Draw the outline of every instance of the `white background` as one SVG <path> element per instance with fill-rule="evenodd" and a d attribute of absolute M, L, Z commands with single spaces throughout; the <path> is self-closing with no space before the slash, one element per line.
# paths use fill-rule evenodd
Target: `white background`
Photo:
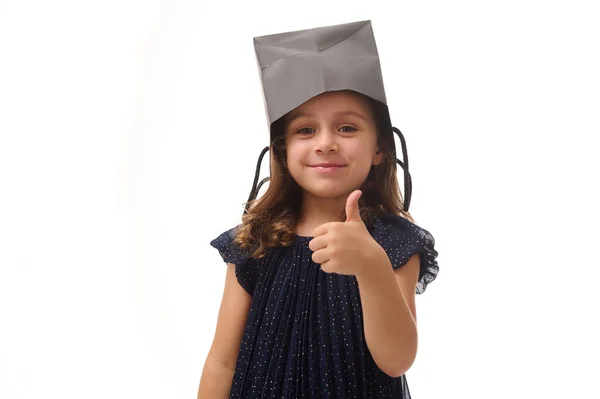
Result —
<path fill-rule="evenodd" d="M 268 137 L 252 36 L 367 19 L 373 20 L 393 122 L 406 136 L 413 183 L 411 211 L 417 223 L 434 234 L 441 273 L 417 301 L 420 333 L 419 355 L 407 376 L 413 398 L 599 398 L 598 255 L 598 146 L 600 98 L 599 15 L 592 1 L 420 1 L 416 2 L 352 1 L 171 1 L 111 0 L 102 2 L 1 0 L 0 11 L 0 398 L 195 398 L 204 361 L 212 340 L 226 267 L 209 240 L 238 223 L 252 183 L 255 162 Z"/>

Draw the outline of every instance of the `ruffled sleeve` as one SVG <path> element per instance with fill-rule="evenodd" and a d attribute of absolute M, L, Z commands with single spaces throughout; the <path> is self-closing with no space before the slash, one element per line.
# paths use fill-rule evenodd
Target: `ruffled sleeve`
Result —
<path fill-rule="evenodd" d="M 252 296 L 256 282 L 256 268 L 252 258 L 236 244 L 233 241 L 236 235 L 237 226 L 222 233 L 210 242 L 211 246 L 217 249 L 224 262 L 235 264 L 235 270 L 237 279 L 240 285 Z"/>
<path fill-rule="evenodd" d="M 434 281 L 437 276 L 439 269 L 437 259 L 438 253 L 434 247 L 435 243 L 434 238 L 429 231 L 419 226 L 400 216 L 394 215 L 386 215 L 378 218 L 379 220 L 373 233 L 374 238 L 382 247 L 386 251 L 394 269 L 398 269 L 407 263 L 410 258 L 416 253 L 420 253 L 420 272 L 416 290 L 417 295 L 425 292 L 427 285 Z"/>

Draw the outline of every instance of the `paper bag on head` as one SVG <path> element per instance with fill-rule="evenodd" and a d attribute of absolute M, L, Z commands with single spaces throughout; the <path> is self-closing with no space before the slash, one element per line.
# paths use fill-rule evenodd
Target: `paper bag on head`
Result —
<path fill-rule="evenodd" d="M 269 125 L 300 105 L 314 97 L 327 91 L 352 90 L 368 96 L 387 105 L 378 53 L 370 20 L 263 36 L 254 38 L 254 45 L 262 82 L 264 100 Z"/>
<path fill-rule="evenodd" d="M 396 152 L 393 137 L 393 131 L 397 133 L 402 142 L 404 163 L 396 161 L 405 171 L 405 188 L 404 209 L 408 211 L 412 191 L 404 138 L 398 129 L 392 127 L 385 93 L 379 57 L 371 24 L 369 20 L 254 37 L 254 46 L 262 83 L 262 89 L 271 140 L 274 138 L 273 123 L 297 107 L 314 97 L 328 91 L 351 90 L 367 96 L 380 103 L 383 113 L 381 122 L 383 129 L 382 134 L 389 144 L 395 156 Z M 257 185 L 261 161 L 269 147 L 265 147 L 260 155 L 253 187 L 248 202 L 256 198 L 260 187 L 270 178 L 266 178 Z"/>

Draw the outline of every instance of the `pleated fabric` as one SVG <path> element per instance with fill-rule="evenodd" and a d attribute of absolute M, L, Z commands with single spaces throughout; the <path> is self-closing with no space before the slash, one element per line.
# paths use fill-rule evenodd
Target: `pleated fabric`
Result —
<path fill-rule="evenodd" d="M 211 245 L 217 249 L 226 263 L 235 263 L 237 281 L 253 297 L 240 349 L 229 398 L 411 398 L 405 374 L 394 379 L 379 369 L 372 358 L 365 341 L 360 297 L 356 276 L 325 273 L 313 262 L 308 244 L 312 237 L 296 236 L 293 245 L 270 249 L 266 256 L 259 260 L 248 258 L 233 243 L 237 226 L 211 240 Z M 378 217 L 369 232 L 387 253 L 394 269 L 402 267 L 414 253 L 421 253 L 421 269 L 416 293 L 421 294 L 436 277 L 439 269 L 433 236 L 426 230 L 399 216 L 390 215 Z"/>

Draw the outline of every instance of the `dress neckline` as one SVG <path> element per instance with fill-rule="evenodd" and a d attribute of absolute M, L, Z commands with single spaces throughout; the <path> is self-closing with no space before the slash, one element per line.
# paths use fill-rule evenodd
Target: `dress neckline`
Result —
<path fill-rule="evenodd" d="M 315 236 L 305 236 L 294 233 L 295 238 L 297 242 L 307 242 L 311 241 L 314 237 Z M 379 217 L 375 217 L 373 225 L 369 227 L 368 228 L 372 235 L 377 228 L 377 227 L 381 225 L 381 221 L 380 221 Z"/>
<path fill-rule="evenodd" d="M 304 236 L 296 234 L 295 233 L 296 240 L 299 242 L 307 242 L 313 239 L 315 237 L 313 236 Z"/>

